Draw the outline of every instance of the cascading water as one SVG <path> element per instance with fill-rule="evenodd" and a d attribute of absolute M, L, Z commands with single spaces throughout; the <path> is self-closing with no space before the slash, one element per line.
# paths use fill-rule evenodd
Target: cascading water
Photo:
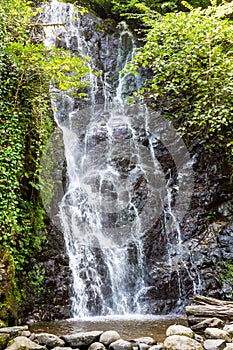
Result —
<path fill-rule="evenodd" d="M 72 316 L 141 313 L 148 311 L 148 303 L 143 298 L 149 289 L 145 253 L 145 245 L 147 233 L 164 212 L 165 232 L 167 236 L 167 265 L 172 266 L 177 265 L 179 288 L 179 300 L 182 294 L 182 283 L 178 267 L 179 263 L 186 267 L 193 285 L 193 290 L 197 291 L 196 281 L 183 260 L 184 250 L 176 213 L 172 210 L 172 189 L 179 193 L 179 175 L 185 174 L 190 167 L 190 159 L 186 159 L 182 164 L 177 160 L 177 182 L 171 186 L 164 173 L 164 168 L 157 159 L 155 142 L 159 139 L 165 142 L 169 151 L 174 153 L 168 134 L 172 135 L 179 158 L 183 153 L 184 145 L 179 137 L 174 136 L 171 128 L 166 123 L 167 129 L 164 134 L 164 122 L 157 113 L 151 113 L 143 106 L 127 105 L 124 101 L 129 90 L 140 89 L 140 79 L 129 74 L 124 76 L 119 73 L 133 57 L 135 49 L 134 37 L 125 24 L 121 23 L 113 35 L 116 44 L 113 71 L 108 70 L 109 58 L 113 49 L 109 47 L 110 34 L 101 38 L 100 44 L 94 40 L 88 42 L 86 31 L 82 26 L 83 16 L 75 11 L 72 5 L 53 0 L 45 8 L 43 23 L 56 24 L 56 26 L 45 26 L 45 45 L 58 45 L 93 58 L 89 61 L 90 67 L 103 71 L 100 75 L 90 74 L 89 102 L 78 104 L 77 100 L 64 93 L 58 91 L 52 94 L 56 122 L 63 131 L 67 169 L 67 180 L 66 191 L 61 201 L 59 215 L 62 225 L 73 278 Z M 101 43 L 103 44 L 101 68 L 96 59 L 96 51 Z M 176 230 L 175 238 L 170 239 L 168 234 Z"/>

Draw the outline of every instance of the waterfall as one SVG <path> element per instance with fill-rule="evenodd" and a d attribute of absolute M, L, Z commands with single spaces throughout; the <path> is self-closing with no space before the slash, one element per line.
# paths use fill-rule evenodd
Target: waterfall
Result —
<path fill-rule="evenodd" d="M 73 279 L 71 308 L 73 316 L 142 313 L 148 312 L 149 302 L 145 296 L 150 288 L 145 250 L 148 233 L 155 223 L 163 217 L 166 240 L 166 262 L 171 270 L 176 266 L 179 286 L 177 303 L 182 299 L 182 278 L 179 271 L 179 264 L 184 265 L 194 290 L 198 291 L 196 280 L 183 258 L 185 254 L 179 224 L 188 206 L 192 181 L 191 161 L 181 138 L 158 112 L 152 112 L 142 105 L 130 105 L 125 102 L 130 91 L 139 90 L 141 85 L 140 78 L 130 74 L 122 75 L 121 70 L 132 60 L 136 47 L 135 38 L 124 22 L 120 23 L 114 33 L 101 36 L 98 42 L 95 37 L 87 39 L 86 24 L 89 20 L 90 29 L 94 22 L 93 15 L 83 15 L 71 5 L 53 0 L 44 8 L 43 23 L 55 23 L 57 26 L 45 26 L 45 45 L 56 45 L 91 58 L 89 62 L 91 68 L 96 68 L 101 74 L 89 74 L 90 87 L 88 91 L 89 100 L 85 102 L 53 89 L 52 100 L 56 122 L 63 133 L 67 171 L 67 181 L 64 195 L 59 204 L 59 216 L 63 231 Z M 173 179 L 167 175 L 169 169 L 158 160 L 161 143 L 166 145 L 166 149 L 172 154 L 177 174 Z M 101 54 L 97 56 L 97 51 L 102 44 Z M 116 47 L 109 46 L 110 39 Z"/>

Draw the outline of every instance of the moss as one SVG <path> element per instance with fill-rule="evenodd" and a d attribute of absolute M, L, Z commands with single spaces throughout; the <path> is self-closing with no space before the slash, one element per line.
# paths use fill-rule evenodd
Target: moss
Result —
<path fill-rule="evenodd" d="M 7 326 L 5 322 L 1 320 L 0 321 L 0 328 L 3 328 Z"/>
<path fill-rule="evenodd" d="M 0 350 L 2 350 L 6 348 L 9 340 L 10 339 L 10 335 L 8 334 L 0 334 Z"/>
<path fill-rule="evenodd" d="M 12 325 L 16 323 L 18 318 L 19 295 L 18 290 L 16 286 L 14 261 L 11 255 L 7 252 L 2 249 L 0 251 L 0 267 L 2 279 L 0 289 L 0 319 L 6 323 Z"/>

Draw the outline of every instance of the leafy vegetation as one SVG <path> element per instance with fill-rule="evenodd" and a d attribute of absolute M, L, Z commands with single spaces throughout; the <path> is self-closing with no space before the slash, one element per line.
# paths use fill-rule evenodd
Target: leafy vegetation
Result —
<path fill-rule="evenodd" d="M 149 9 L 145 14 L 144 21 L 151 26 L 147 33 L 145 45 L 139 49 L 134 62 L 133 72 L 143 68 L 150 70 L 152 78 L 146 81 L 141 93 L 152 106 L 162 111 L 165 117 L 175 122 L 185 137 L 186 141 L 190 143 L 198 140 L 203 143 L 214 153 L 217 148 L 221 149 L 222 154 L 230 160 L 233 154 L 233 120 L 232 116 L 233 108 L 233 27 L 231 21 L 225 17 L 232 13 L 233 2 L 226 5 L 211 6 L 204 10 L 191 8 L 190 12 L 169 13 L 164 16 L 157 16 L 154 20 Z"/>
<path fill-rule="evenodd" d="M 134 28 L 136 22 L 137 26 L 141 25 L 140 21 L 129 21 L 133 14 L 143 13 L 136 5 L 140 4 L 143 7 L 148 7 L 151 11 L 155 11 L 161 14 L 172 12 L 181 11 L 185 11 L 188 9 L 183 5 L 181 0 L 169 0 L 165 1 L 157 0 L 145 0 L 139 3 L 138 0 L 91 0 L 93 1 L 87 0 L 82 1 L 80 0 L 70 0 L 69 2 L 79 5 L 84 6 L 98 15 L 103 18 L 113 18 L 118 20 L 122 18 L 128 18 L 128 20 Z M 211 5 L 210 0 L 190 0 L 189 3 L 194 7 L 200 7 L 205 8 Z M 61 1 L 66 2 L 65 0 Z"/>
<path fill-rule="evenodd" d="M 9 252 L 13 258 L 16 271 L 23 271 L 25 265 L 34 251 L 39 251 L 45 239 L 44 212 L 39 196 L 40 185 L 38 177 L 40 164 L 40 158 L 45 144 L 53 128 L 49 91 L 49 85 L 51 81 L 61 89 L 70 89 L 74 86 L 78 91 L 87 84 L 82 78 L 86 76 L 89 70 L 83 58 L 72 56 L 69 52 L 59 49 L 46 48 L 31 37 L 32 19 L 37 15 L 37 10 L 32 9 L 30 2 L 23 0 L 1 0 L 0 5 L 0 128 L 0 167 L 1 171 L 0 184 L 0 248 Z"/>

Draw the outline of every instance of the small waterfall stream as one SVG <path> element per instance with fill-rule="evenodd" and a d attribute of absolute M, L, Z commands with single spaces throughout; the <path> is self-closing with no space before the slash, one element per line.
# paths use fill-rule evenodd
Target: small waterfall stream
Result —
<path fill-rule="evenodd" d="M 152 112 L 142 105 L 129 105 L 125 102 L 129 90 L 139 90 L 141 85 L 140 78 L 128 74 L 123 76 L 120 72 L 133 57 L 136 47 L 134 37 L 124 22 L 120 23 L 113 36 L 116 44 L 114 71 L 109 70 L 109 58 L 114 50 L 109 45 L 110 38 L 108 34 L 101 38 L 104 48 L 102 52 L 102 67 L 97 63 L 94 48 L 98 51 L 98 43 L 87 39 L 86 28 L 82 27 L 84 16 L 77 12 L 72 5 L 52 0 L 45 8 L 43 23 L 61 23 L 62 25 L 45 27 L 45 45 L 57 45 L 90 57 L 89 66 L 103 72 L 99 75 L 90 73 L 89 101 L 81 102 L 65 93 L 54 91 L 52 99 L 56 122 L 63 132 L 67 170 L 66 190 L 59 206 L 60 210 L 59 215 L 62 225 L 73 278 L 72 316 L 79 316 L 142 313 L 148 312 L 149 302 L 145 296 L 150 288 L 148 280 L 148 269 L 145 253 L 148 232 L 159 219 L 162 213 L 166 240 L 166 263 L 171 271 L 176 270 L 178 278 L 178 292 L 177 305 L 182 302 L 182 278 L 178 268 L 182 265 L 186 269 L 194 291 L 198 292 L 201 287 L 196 274 L 190 271 L 183 257 L 189 253 L 183 244 L 179 223 L 187 208 L 192 174 L 191 163 L 182 140 L 158 113 Z M 177 174 L 169 179 L 169 169 L 158 158 L 160 142 L 164 144 L 173 157 Z"/>

